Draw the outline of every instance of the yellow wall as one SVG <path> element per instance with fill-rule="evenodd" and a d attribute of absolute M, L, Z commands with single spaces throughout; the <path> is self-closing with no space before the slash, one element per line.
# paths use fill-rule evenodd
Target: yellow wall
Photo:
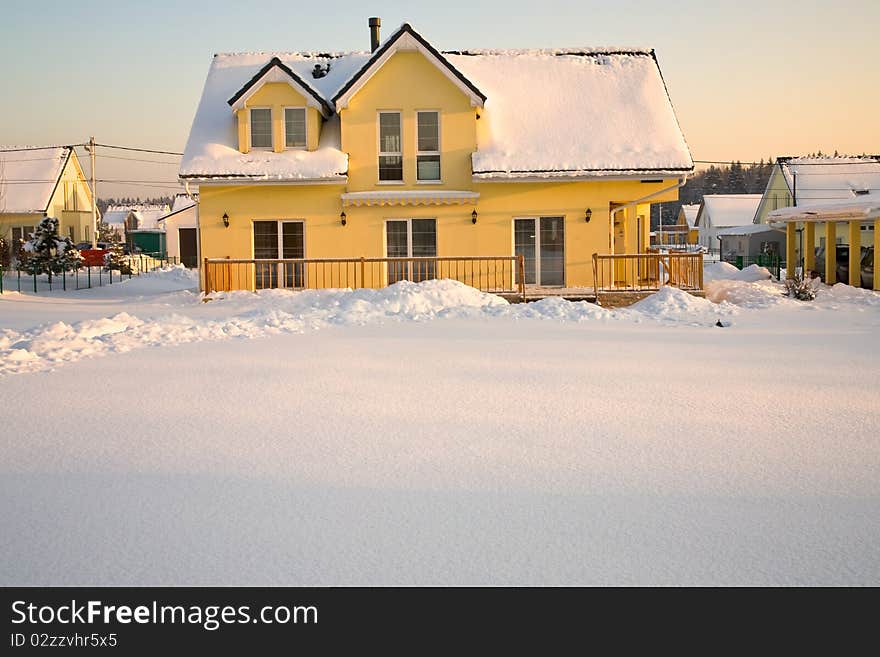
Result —
<path fill-rule="evenodd" d="M 610 202 L 624 203 L 671 185 L 675 180 L 666 180 L 661 183 L 641 183 L 637 181 L 518 183 L 479 183 L 472 186 L 481 196 L 475 205 L 346 207 L 347 226 L 340 225 L 342 185 L 201 186 L 199 220 L 202 258 L 253 259 L 253 220 L 305 220 L 305 258 L 385 257 L 385 223 L 386 219 L 437 218 L 437 248 L 439 256 L 477 256 L 514 255 L 513 222 L 515 218 L 564 215 L 566 282 L 568 286 L 592 286 L 592 254 L 608 253 Z M 617 251 L 633 253 L 648 246 L 649 204 L 643 204 L 624 212 L 618 228 L 623 240 L 618 246 Z M 225 212 L 230 218 L 230 228 L 223 227 L 222 216 Z M 475 208 L 478 213 L 477 225 L 472 224 L 471 213 Z M 588 224 L 583 215 L 588 207 L 593 211 Z M 659 200 L 674 200 L 675 192 L 669 192 Z M 637 226 L 642 225 L 641 245 Z"/>
<path fill-rule="evenodd" d="M 308 106 L 307 99 L 288 84 L 283 83 L 266 83 L 247 100 L 244 108 L 236 113 L 238 130 L 239 150 L 244 153 L 250 152 L 250 138 L 249 109 L 255 107 L 267 107 L 272 109 L 273 135 L 273 150 L 278 153 L 285 149 L 284 107 L 306 107 L 307 127 L 307 150 L 316 150 L 320 136 L 321 116 L 316 108 Z"/>
<path fill-rule="evenodd" d="M 349 154 L 349 191 L 356 191 L 394 188 L 401 189 L 443 189 L 466 190 L 472 188 L 471 155 L 476 149 L 476 109 L 472 108 L 468 97 L 418 52 L 398 52 L 378 71 L 350 101 L 348 108 L 340 111 L 342 150 Z M 440 110 L 441 184 L 416 182 L 416 110 Z M 379 110 L 401 111 L 404 183 L 378 183 L 378 115 Z"/>
<path fill-rule="evenodd" d="M 91 193 L 75 154 L 72 154 L 61 174 L 60 179 L 51 196 L 45 214 L 22 214 L 4 213 L 0 214 L 0 237 L 10 240 L 13 226 L 36 226 L 45 215 L 59 219 L 59 233 L 63 236 L 70 236 L 70 229 L 73 228 L 73 241 L 78 242 L 88 239 L 91 222 Z"/>
<path fill-rule="evenodd" d="M 200 186 L 200 244 L 202 258 L 253 259 L 253 221 L 258 220 L 305 220 L 305 258 L 385 257 L 385 221 L 389 219 L 436 218 L 438 256 L 508 256 L 514 254 L 514 218 L 564 216 L 566 284 L 570 286 L 592 286 L 592 254 L 609 252 L 611 246 L 610 211 L 612 204 L 623 205 L 675 184 L 675 178 L 649 183 L 616 180 L 519 182 L 473 182 L 470 157 L 477 147 L 476 130 L 477 112 L 467 96 L 418 52 L 398 52 L 351 98 L 348 107 L 340 111 L 342 151 L 349 153 L 348 184 L 308 185 L 253 184 L 249 185 L 204 184 Z M 347 226 L 340 225 L 343 192 L 415 190 L 473 190 L 481 195 L 474 204 L 455 205 L 345 207 Z M 386 184 L 378 182 L 378 115 L 379 110 L 401 111 L 404 183 Z M 440 110 L 441 183 L 419 183 L 416 179 L 416 111 Z M 643 252 L 649 246 L 650 204 L 644 203 L 619 213 L 614 249 L 621 253 Z M 275 109 L 305 101 L 284 83 L 269 83 L 248 100 L 248 106 L 271 106 Z M 651 200 L 660 202 L 677 200 L 677 189 Z M 240 140 L 248 146 L 247 124 L 240 124 Z M 276 125 L 276 146 L 283 137 L 283 124 Z M 226 229 L 221 222 L 224 213 L 229 215 L 230 226 Z M 592 209 L 591 222 L 585 222 L 585 209 Z M 478 211 L 478 223 L 472 224 L 471 211 Z"/>

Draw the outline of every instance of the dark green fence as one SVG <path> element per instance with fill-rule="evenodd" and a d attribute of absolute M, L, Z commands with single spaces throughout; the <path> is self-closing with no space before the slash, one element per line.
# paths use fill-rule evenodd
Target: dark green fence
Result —
<path fill-rule="evenodd" d="M 31 292 L 33 293 L 87 289 L 117 283 L 166 266 L 179 264 L 178 257 L 156 257 L 145 254 L 124 256 L 121 268 L 117 269 L 97 266 L 77 268 L 51 274 L 31 274 L 15 265 L 6 267 L 0 265 L 0 294 L 6 291 Z"/>
<path fill-rule="evenodd" d="M 781 269 L 785 267 L 785 263 L 781 260 L 779 255 L 760 254 L 755 256 L 729 256 L 724 258 L 724 261 L 734 265 L 741 270 L 753 264 L 758 266 L 767 268 L 776 279 L 780 279 Z"/>

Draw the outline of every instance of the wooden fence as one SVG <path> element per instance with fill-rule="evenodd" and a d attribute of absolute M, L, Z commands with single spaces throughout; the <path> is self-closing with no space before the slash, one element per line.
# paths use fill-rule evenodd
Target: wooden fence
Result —
<path fill-rule="evenodd" d="M 205 292 L 281 288 L 296 290 L 338 288 L 380 288 L 404 280 L 418 282 L 435 279 L 452 279 L 485 292 L 517 295 L 525 299 L 524 260 L 522 256 L 476 256 L 468 257 L 345 258 L 307 259 L 204 259 L 203 286 Z"/>
<path fill-rule="evenodd" d="M 665 285 L 677 287 L 687 291 L 703 291 L 703 265 L 702 252 L 694 253 L 620 254 L 593 254 L 594 283 L 596 294 L 603 292 L 646 292 L 658 290 Z"/>

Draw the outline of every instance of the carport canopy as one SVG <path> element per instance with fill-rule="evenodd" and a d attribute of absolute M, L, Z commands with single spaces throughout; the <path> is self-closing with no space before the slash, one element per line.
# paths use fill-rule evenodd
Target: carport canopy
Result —
<path fill-rule="evenodd" d="M 860 285 L 861 225 L 874 225 L 874 253 L 880 252 L 880 194 L 865 194 L 854 198 L 837 200 L 818 205 L 809 205 L 781 208 L 768 213 L 768 222 L 786 230 L 786 253 L 787 277 L 792 278 L 797 268 L 791 264 L 796 262 L 796 236 L 798 224 L 803 224 L 803 243 L 804 270 L 812 270 L 815 264 L 815 228 L 817 223 L 825 224 L 825 244 L 836 244 L 836 223 L 848 223 L 849 251 L 849 284 L 855 286 Z M 825 248 L 825 274 L 827 285 L 836 282 L 836 249 Z M 874 276 L 874 290 L 880 290 L 880 280 Z"/>

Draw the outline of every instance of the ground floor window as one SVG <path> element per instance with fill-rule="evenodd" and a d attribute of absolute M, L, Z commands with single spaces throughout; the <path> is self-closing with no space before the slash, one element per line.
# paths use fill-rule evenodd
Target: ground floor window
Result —
<path fill-rule="evenodd" d="M 283 220 L 253 221 L 254 260 L 263 260 L 300 259 L 304 258 L 304 222 L 300 220 L 293 221 Z M 304 267 L 302 263 L 264 262 L 257 262 L 255 266 L 256 289 L 284 287 L 299 288 L 304 287 Z"/>
<path fill-rule="evenodd" d="M 36 228 L 36 226 L 13 226 L 11 229 L 11 241 L 9 245 L 10 255 L 13 258 L 17 258 L 25 241 L 29 240 L 31 235 Z"/>
<path fill-rule="evenodd" d="M 564 217 L 535 217 L 533 218 L 520 218 L 514 220 L 514 247 L 515 255 L 523 255 L 525 264 L 525 283 L 533 285 L 554 286 L 563 286 L 565 282 L 564 253 Z"/>
<path fill-rule="evenodd" d="M 436 233 L 436 219 L 395 219 L 386 221 L 386 258 L 407 258 L 407 261 L 388 262 L 388 283 L 392 284 L 402 280 L 421 281 L 436 278 L 435 261 L 419 260 L 421 258 L 437 258 Z"/>

